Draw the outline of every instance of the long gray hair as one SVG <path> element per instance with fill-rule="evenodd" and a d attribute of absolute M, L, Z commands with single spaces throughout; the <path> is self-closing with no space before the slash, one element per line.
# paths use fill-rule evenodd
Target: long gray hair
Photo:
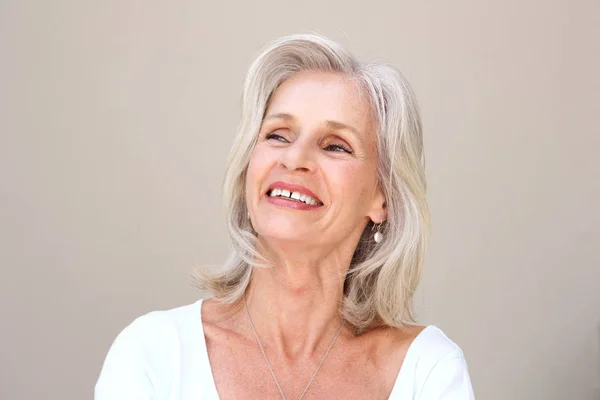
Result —
<path fill-rule="evenodd" d="M 367 224 L 353 256 L 346 279 L 341 312 L 346 321 L 359 332 L 375 325 L 399 326 L 413 320 L 412 299 L 419 281 L 429 233 L 429 214 L 426 198 L 426 186 L 421 121 L 415 96 L 408 82 L 396 68 L 381 64 L 359 62 L 341 45 L 319 35 L 306 34 L 284 37 L 267 46 L 251 65 L 246 77 L 243 90 L 241 123 L 229 158 L 224 184 L 224 197 L 229 232 L 233 242 L 233 252 L 223 266 L 214 272 L 199 268 L 194 273 L 195 285 L 223 303 L 233 303 L 241 299 L 250 281 L 252 269 L 263 262 L 256 249 L 257 239 L 249 219 L 245 196 L 246 171 L 270 96 L 283 81 L 302 70 L 312 70 L 341 73 L 355 79 L 360 90 L 370 101 L 377 128 L 378 180 L 386 199 L 387 219 L 383 226 L 384 240 L 376 246 L 373 240 L 372 223 Z"/>

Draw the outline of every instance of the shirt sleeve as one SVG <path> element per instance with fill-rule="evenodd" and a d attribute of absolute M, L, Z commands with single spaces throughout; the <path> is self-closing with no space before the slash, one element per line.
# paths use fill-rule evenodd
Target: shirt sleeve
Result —
<path fill-rule="evenodd" d="M 157 315 L 149 314 L 138 318 L 119 333 L 108 352 L 95 387 L 94 400 L 157 400 L 163 396 L 169 382 L 164 382 L 168 367 L 171 362 L 167 349 L 170 339 L 170 335 L 165 335 L 166 328 Z"/>
<path fill-rule="evenodd" d="M 420 395 L 416 398 L 419 400 L 474 400 L 474 395 L 466 362 L 462 352 L 457 351 L 450 353 L 442 358 L 433 368 L 424 383 Z"/>

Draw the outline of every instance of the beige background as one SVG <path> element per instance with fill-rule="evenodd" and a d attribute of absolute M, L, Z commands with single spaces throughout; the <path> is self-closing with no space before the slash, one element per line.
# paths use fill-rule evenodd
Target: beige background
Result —
<path fill-rule="evenodd" d="M 361 57 L 388 61 L 400 66 L 415 86 L 423 109 L 434 232 L 431 249 L 417 303 L 421 322 L 438 324 L 465 350 L 478 399 L 506 400 L 600 399 L 600 176 L 598 119 L 600 114 L 600 2 L 593 1 L 341 1 L 275 1 L 225 3 L 196 1 L 46 1 L 0 0 L 0 266 L 0 399 L 89 399 L 106 352 L 117 333 L 139 314 L 193 302 L 200 294 L 189 285 L 188 273 L 196 263 L 219 263 L 229 249 L 220 200 L 220 184 L 238 116 L 237 109 L 244 72 L 262 44 L 281 35 L 316 30 L 348 45 Z"/>

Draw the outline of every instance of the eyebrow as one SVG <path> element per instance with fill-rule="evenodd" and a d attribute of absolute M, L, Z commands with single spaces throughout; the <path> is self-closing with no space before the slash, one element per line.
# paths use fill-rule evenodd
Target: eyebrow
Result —
<path fill-rule="evenodd" d="M 275 119 L 282 119 L 285 121 L 294 121 L 295 119 L 292 115 L 285 113 L 276 113 L 278 114 L 274 114 L 266 116 L 265 117 L 263 120 L 263 122 L 268 120 Z"/>
<path fill-rule="evenodd" d="M 360 142 L 364 142 L 363 137 L 357 129 L 351 126 L 338 121 L 330 120 L 326 120 L 325 125 L 330 129 L 338 131 L 341 130 L 346 130 L 352 133 Z M 278 113 L 276 114 L 269 115 L 264 118 L 263 122 L 274 119 L 281 119 L 287 122 L 293 122 L 297 120 L 293 115 L 286 113 Z"/>
<path fill-rule="evenodd" d="M 327 120 L 326 123 L 327 127 L 334 130 L 348 130 L 362 142 L 362 136 L 359 132 L 358 130 L 353 127 L 337 121 Z"/>

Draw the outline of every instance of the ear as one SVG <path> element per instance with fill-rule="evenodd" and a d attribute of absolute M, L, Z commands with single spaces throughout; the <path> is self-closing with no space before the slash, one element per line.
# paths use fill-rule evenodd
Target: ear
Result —
<path fill-rule="evenodd" d="M 383 223 L 387 218 L 387 205 L 385 197 L 382 190 L 378 185 L 373 197 L 373 199 L 371 203 L 371 207 L 367 215 L 375 224 Z"/>

